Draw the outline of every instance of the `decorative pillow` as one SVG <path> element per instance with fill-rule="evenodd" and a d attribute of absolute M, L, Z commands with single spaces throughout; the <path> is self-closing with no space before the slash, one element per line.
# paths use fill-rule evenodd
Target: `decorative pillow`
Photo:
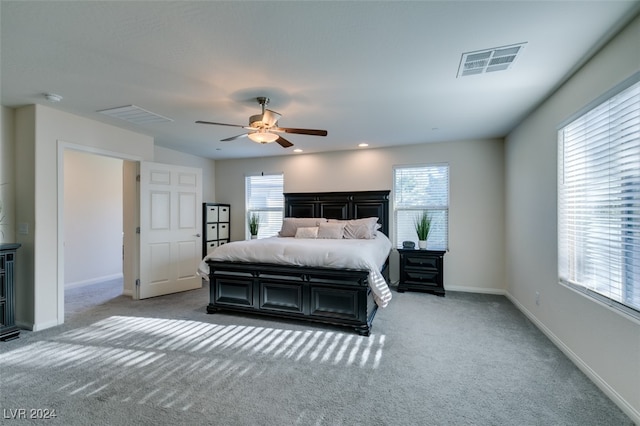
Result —
<path fill-rule="evenodd" d="M 327 223 L 320 223 L 317 238 L 320 239 L 342 239 L 344 234 L 344 230 L 346 223 L 340 222 L 329 222 Z"/>
<path fill-rule="evenodd" d="M 341 222 L 345 223 L 344 234 L 344 238 L 349 239 L 371 239 L 376 237 L 376 227 L 378 219 L 377 217 L 370 217 L 368 218 L 356 219 L 344 221 L 331 220 L 330 222 Z"/>
<path fill-rule="evenodd" d="M 296 231 L 295 238 L 310 238 L 314 239 L 318 237 L 318 233 L 319 227 L 299 227 Z"/>
<path fill-rule="evenodd" d="M 295 237 L 297 228 L 302 227 L 317 227 L 321 223 L 327 222 L 327 218 L 294 218 L 288 217 L 283 219 L 282 227 L 278 235 L 281 237 Z"/>

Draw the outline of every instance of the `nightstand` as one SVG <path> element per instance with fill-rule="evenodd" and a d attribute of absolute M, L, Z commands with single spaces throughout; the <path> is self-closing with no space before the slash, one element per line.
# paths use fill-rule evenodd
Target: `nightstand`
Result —
<path fill-rule="evenodd" d="M 22 244 L 0 244 L 0 337 L 0 341 L 10 340 L 19 337 L 20 330 L 15 324 L 15 290 L 14 271 L 16 251 Z"/>
<path fill-rule="evenodd" d="M 445 296 L 445 291 L 443 283 L 443 259 L 445 251 L 411 249 L 398 249 L 400 260 L 400 276 L 397 291 L 402 292 L 410 290 L 429 292 L 441 296 Z"/>

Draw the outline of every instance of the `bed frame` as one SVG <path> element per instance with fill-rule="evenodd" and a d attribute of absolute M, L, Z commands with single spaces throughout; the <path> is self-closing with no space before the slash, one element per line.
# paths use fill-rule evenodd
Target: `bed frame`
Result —
<path fill-rule="evenodd" d="M 206 311 L 211 314 L 220 310 L 265 315 L 286 319 L 305 320 L 354 328 L 360 335 L 369 336 L 372 324 L 377 308 L 368 281 L 368 270 L 360 270 L 294 266 L 258 263 L 215 261 L 209 260 L 210 302 Z M 321 217 L 331 219 L 355 219 L 375 216 L 379 218 L 382 232 L 389 236 L 389 191 L 363 191 L 355 192 L 285 193 L 285 217 Z M 387 258 L 382 273 L 389 283 Z"/>

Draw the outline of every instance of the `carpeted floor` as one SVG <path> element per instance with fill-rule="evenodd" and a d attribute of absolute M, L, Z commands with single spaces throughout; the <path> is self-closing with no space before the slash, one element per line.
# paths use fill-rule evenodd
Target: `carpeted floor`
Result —
<path fill-rule="evenodd" d="M 65 290 L 65 322 L 67 322 L 77 315 L 93 309 L 100 305 L 104 304 L 122 295 L 123 291 L 123 285 L 121 278 L 93 284 L 74 287 Z"/>
<path fill-rule="evenodd" d="M 55 409 L 55 418 L 30 422 L 44 424 L 77 425 L 443 425 L 632 425 L 631 421 L 536 328 L 503 296 L 448 292 L 445 298 L 415 292 L 395 293 L 389 307 L 378 311 L 369 339 L 345 329 L 227 314 L 206 315 L 209 288 L 139 301 L 97 287 L 93 291 L 84 289 L 81 296 L 66 295 L 67 320 L 64 325 L 35 333 L 24 331 L 19 339 L 0 344 L 0 402 L 4 424 L 24 424 L 30 421 L 10 418 L 33 414 L 41 417 Z"/>

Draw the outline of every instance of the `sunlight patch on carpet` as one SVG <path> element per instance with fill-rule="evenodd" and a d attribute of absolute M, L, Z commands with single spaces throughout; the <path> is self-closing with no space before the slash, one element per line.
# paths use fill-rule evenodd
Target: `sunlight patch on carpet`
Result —
<path fill-rule="evenodd" d="M 113 316 L 84 327 L 68 331 L 47 340 L 37 341 L 0 354 L 0 364 L 7 373 L 2 379 L 7 383 L 22 382 L 36 387 L 55 383 L 54 388 L 69 397 L 82 397 L 116 401 L 122 403 L 149 404 L 182 410 L 204 409 L 210 402 L 207 396 L 210 389 L 229 389 L 278 377 L 286 377 L 305 363 L 311 368 L 350 368 L 374 370 L 379 368 L 386 339 L 384 335 L 361 336 L 333 331 L 285 329 L 235 325 L 222 325 L 183 320 L 120 316 Z M 47 383 L 42 382 L 41 377 L 47 377 Z"/>
<path fill-rule="evenodd" d="M 113 345 L 156 351 L 183 351 L 195 354 L 213 353 L 217 354 L 232 353 L 236 355 L 243 354 L 333 364 L 356 365 L 363 368 L 379 368 L 386 336 L 373 334 L 369 337 L 357 336 L 340 332 L 313 330 L 296 331 L 276 328 L 203 323 L 198 321 L 124 316 L 112 316 L 89 326 L 64 333 L 60 339 L 71 342 L 94 343 Z"/>

